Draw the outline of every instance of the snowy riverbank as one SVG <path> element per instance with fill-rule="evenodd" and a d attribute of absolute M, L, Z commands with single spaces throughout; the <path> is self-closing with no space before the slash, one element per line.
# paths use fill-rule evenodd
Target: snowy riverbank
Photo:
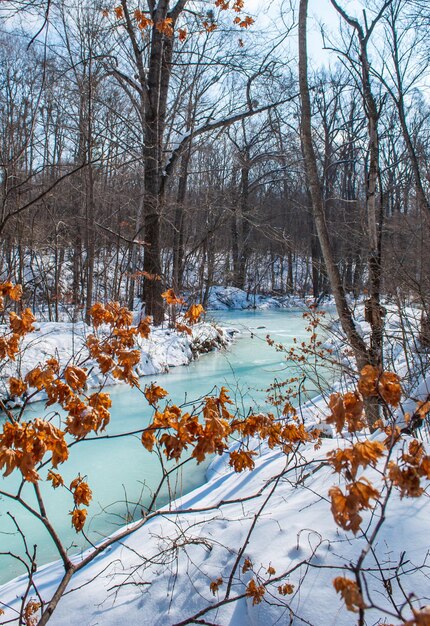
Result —
<path fill-rule="evenodd" d="M 71 626 L 78 623 L 84 626 L 119 626 L 126 623 L 156 626 L 172 626 L 213 606 L 202 618 L 207 623 L 234 626 L 269 626 L 280 623 L 306 623 L 315 626 L 351 626 L 352 617 L 333 588 L 332 579 L 345 573 L 367 544 L 367 535 L 360 533 L 356 536 L 339 529 L 334 523 L 327 498 L 327 491 L 333 484 L 345 489 L 345 484 L 326 464 L 326 454 L 346 442 L 342 439 L 325 440 L 317 452 L 311 443 L 302 448 L 299 467 L 281 452 L 262 446 L 254 471 L 235 474 L 228 465 L 226 456 L 215 459 L 210 468 L 208 482 L 156 515 L 134 533 L 111 546 L 72 580 L 51 621 L 54 626 Z M 402 578 L 402 589 L 397 585 L 393 576 L 392 595 L 401 604 L 403 588 L 415 606 L 421 606 L 428 601 L 427 561 L 430 502 L 428 498 L 402 500 L 394 492 L 385 511 L 386 520 L 380 531 L 377 544 L 367 558 L 369 592 L 375 597 L 381 610 L 369 610 L 367 623 L 376 624 L 392 606 L 383 584 L 371 572 L 381 566 L 389 572 L 398 566 L 397 576 Z M 21 577 L 4 586 L 0 590 L 5 622 L 13 617 L 25 588 L 25 580 Z M 42 568 L 35 577 L 37 588 L 46 600 L 52 595 L 62 576 L 62 564 L 58 562 Z M 265 600 L 256 607 L 244 591 L 252 577 L 265 585 Z M 375 469 L 367 470 L 365 476 L 383 490 L 382 462 Z M 239 564 L 231 579 L 231 601 L 222 604 L 228 582 L 237 559 Z M 278 585 L 286 583 L 293 585 L 293 592 L 285 597 L 279 594 Z M 368 511 L 364 516 L 363 529 L 377 522 Z M 210 584 L 222 578 L 222 582 L 213 594 Z"/>
<path fill-rule="evenodd" d="M 252 309 L 261 310 L 287 308 L 300 308 L 304 307 L 304 299 L 297 296 L 289 295 L 276 296 L 257 293 L 249 293 L 241 289 L 235 287 L 213 286 L 209 290 L 207 305 L 208 310 L 243 310 Z"/>
<path fill-rule="evenodd" d="M 349 569 L 366 547 L 368 538 L 380 518 L 380 510 L 364 512 L 363 532 L 354 535 L 335 526 L 328 497 L 328 489 L 335 484 L 345 492 L 346 482 L 327 465 L 327 453 L 347 445 L 348 437 L 339 437 L 329 425 L 326 430 L 333 438 L 323 439 L 319 450 L 311 443 L 302 445 L 299 458 L 254 442 L 257 453 L 254 472 L 233 473 L 228 463 L 229 455 L 218 456 L 209 467 L 206 483 L 152 516 L 131 535 L 114 543 L 72 579 L 50 622 L 54 626 L 71 626 L 79 622 L 82 626 L 119 626 L 126 623 L 153 626 L 174 626 L 202 612 L 198 622 L 226 626 L 270 626 L 281 623 L 308 624 L 315 626 L 349 626 L 355 620 L 333 588 L 332 580 L 337 576 L 353 576 Z M 379 607 L 366 612 L 367 624 L 400 623 L 391 613 L 394 603 L 401 605 L 407 595 L 413 606 L 420 607 L 429 602 L 427 569 L 429 498 L 403 499 L 394 491 L 384 511 L 385 519 L 373 548 L 366 557 L 368 591 Z M 0 599 L 6 612 L 0 623 L 13 619 L 27 583 L 23 577 L 0 587 Z M 59 562 L 41 567 L 35 578 L 37 589 L 45 600 L 51 597 L 63 574 L 63 565 Z M 388 321 L 391 348 L 399 369 L 411 355 L 402 349 L 402 324 L 392 311 Z M 322 423 L 328 414 L 326 397 L 319 396 L 300 408 L 299 413 L 308 425 Z M 386 487 L 382 478 L 385 458 L 373 469 L 367 468 L 364 475 L 382 492 Z M 262 603 L 254 606 L 252 597 L 246 596 L 246 588 L 252 578 L 266 589 Z M 160 347 L 163 342 L 177 344 L 177 340 L 163 330 L 157 340 L 155 331 L 153 338 Z M 329 344 L 343 354 L 344 343 L 340 334 Z M 285 596 L 280 595 L 278 587 L 287 583 L 295 587 Z M 380 577 L 374 574 L 382 569 L 390 584 L 390 594 Z M 363 335 L 368 330 L 361 312 L 357 311 Z M 407 401 L 396 413 L 411 410 L 413 402 Z M 423 400 L 429 387 L 427 381 L 420 381 Z M 170 352 L 172 359 L 179 360 L 184 351 Z M 380 433 L 369 437 L 382 442 L 385 436 Z M 229 586 L 229 601 L 222 602 Z M 400 454 L 400 443 L 391 458 Z M 35 590 L 31 588 L 29 596 L 36 598 Z M 162 355 L 170 351 L 163 347 Z"/>
<path fill-rule="evenodd" d="M 152 375 L 166 372 L 172 367 L 189 364 L 194 358 L 213 349 L 227 347 L 232 340 L 232 334 L 228 330 L 210 323 L 200 323 L 192 326 L 192 335 L 180 333 L 173 329 L 153 327 L 147 340 L 137 337 L 137 346 L 141 351 L 140 361 L 136 366 L 136 372 L 139 377 Z M 76 363 L 87 358 L 88 352 L 85 343 L 88 334 L 92 332 L 91 328 L 84 323 L 54 322 L 35 323 L 35 331 L 24 337 L 20 354 L 16 362 L 9 361 L 2 369 L 0 375 L 0 397 L 8 398 L 9 393 L 7 383 L 10 376 L 24 377 L 29 370 L 54 356 L 61 364 Z M 88 360 L 85 364 L 89 371 L 88 388 L 95 388 L 102 384 L 106 385 L 118 384 L 119 381 L 110 375 L 106 378 L 93 360 Z"/>

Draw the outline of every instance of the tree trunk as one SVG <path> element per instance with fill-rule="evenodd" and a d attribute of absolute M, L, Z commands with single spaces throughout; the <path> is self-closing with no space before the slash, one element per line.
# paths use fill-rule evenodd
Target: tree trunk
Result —
<path fill-rule="evenodd" d="M 311 116 L 311 106 L 308 82 L 307 59 L 307 34 L 306 29 L 308 0 L 300 0 L 299 19 L 299 79 L 301 102 L 301 135 L 306 173 L 312 201 L 312 206 L 317 234 L 319 239 L 328 277 L 335 301 L 338 315 L 344 332 L 353 350 L 357 365 L 360 369 L 369 362 L 369 356 L 365 343 L 357 331 L 345 295 L 340 274 L 334 258 L 326 221 L 316 158 L 312 141 Z"/>

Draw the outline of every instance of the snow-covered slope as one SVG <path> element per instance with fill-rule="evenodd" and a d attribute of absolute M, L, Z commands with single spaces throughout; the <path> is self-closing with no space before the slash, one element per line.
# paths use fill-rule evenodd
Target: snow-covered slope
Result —
<path fill-rule="evenodd" d="M 293 296 L 272 296 L 260 294 L 252 294 L 235 287 L 214 286 L 209 289 L 207 308 L 210 310 L 233 310 L 256 309 L 260 310 L 282 308 L 290 308 L 304 305 L 304 300 Z"/>
<path fill-rule="evenodd" d="M 141 357 L 135 372 L 140 376 L 152 375 L 168 371 L 170 367 L 187 364 L 200 353 L 206 352 L 211 348 L 226 347 L 231 340 L 231 336 L 227 330 L 207 323 L 199 323 L 193 327 L 191 336 L 166 328 L 153 327 L 148 339 L 137 338 L 137 344 L 141 351 Z M 0 373 L 0 395 L 4 398 L 8 396 L 7 382 L 10 376 L 24 376 L 30 369 L 52 357 L 56 357 L 63 366 L 69 362 L 77 363 L 88 355 L 85 340 L 91 329 L 85 323 L 45 322 L 36 324 L 36 331 L 24 337 L 19 358 L 16 362 L 7 362 Z M 89 361 L 84 364 L 89 368 L 88 387 L 97 387 L 100 383 L 117 384 L 118 380 L 109 375 L 107 381 L 100 372 L 95 362 Z"/>
<path fill-rule="evenodd" d="M 50 621 L 54 626 L 117 626 L 125 624 L 169 626 L 214 607 L 200 616 L 201 623 L 229 626 L 292 624 L 311 624 L 315 626 L 349 626 L 357 622 L 355 616 L 346 611 L 331 582 L 336 576 L 347 574 L 351 578 L 350 565 L 357 560 L 380 516 L 378 508 L 372 521 L 369 512 L 357 537 L 338 528 L 333 521 L 327 496 L 330 485 L 342 483 L 325 462 L 327 453 L 339 444 L 334 440 L 325 440 L 317 452 L 312 444 L 305 445 L 298 459 L 264 448 L 253 472 L 236 474 L 229 469 L 223 456 L 211 465 L 209 482 L 171 505 L 126 539 L 114 544 L 74 578 Z M 401 500 L 397 494 L 392 494 L 378 538 L 364 562 L 369 593 L 379 608 L 366 613 L 366 624 L 391 623 L 382 621 L 393 609 L 389 595 L 380 580 L 379 571 L 390 581 L 393 600 L 401 604 L 404 599 L 398 581 L 406 594 L 413 593 L 412 601 L 417 607 L 427 603 L 429 594 L 427 564 L 430 501 L 427 496 L 416 500 Z M 40 594 L 46 599 L 51 596 L 62 575 L 62 564 L 56 563 L 42 569 L 35 578 Z M 1 600 L 7 606 L 5 620 L 13 617 L 26 583 L 18 579 L 0 588 Z M 266 585 L 263 603 L 253 606 L 252 598 L 243 596 L 251 577 Z M 284 597 L 279 594 L 278 586 L 286 582 L 294 585 L 293 593 Z M 364 473 L 382 488 L 379 468 Z M 231 575 L 230 601 L 215 608 L 225 595 Z M 210 589 L 210 584 L 221 577 L 223 581 L 214 595 Z M 251 569 L 244 568 L 246 558 L 252 563 Z"/>
<path fill-rule="evenodd" d="M 346 438 L 323 438 L 319 450 L 311 443 L 302 446 L 299 453 L 294 455 L 270 449 L 264 444 L 255 446 L 259 453 L 254 471 L 235 474 L 228 465 L 228 455 L 216 458 L 208 469 L 208 482 L 149 518 L 127 537 L 115 542 L 72 579 L 50 622 L 54 626 L 119 626 L 125 624 L 164 626 L 186 623 L 217 624 L 221 626 L 271 626 L 277 624 L 324 626 L 349 626 L 357 623 L 357 616 L 347 610 L 331 583 L 336 576 L 354 577 L 352 567 L 365 550 L 363 565 L 366 603 L 373 602 L 376 607 L 365 611 L 365 624 L 403 624 L 395 607 L 404 606 L 406 617 L 411 618 L 410 606 L 418 608 L 430 603 L 428 577 L 430 514 L 429 484 L 425 484 L 427 491 L 418 499 L 401 498 L 395 489 L 383 510 L 379 504 L 374 511 L 362 513 L 364 520 L 357 536 L 338 528 L 333 519 L 328 491 L 335 484 L 345 491 L 345 482 L 327 463 L 327 453 L 346 444 Z M 26 580 L 21 577 L 0 588 L 0 598 L 6 613 L 0 624 L 16 618 L 22 596 L 26 589 Z M 35 585 L 43 600 L 50 599 L 64 572 L 59 562 L 41 568 L 35 577 Z M 303 407 L 299 414 L 309 423 L 318 423 L 327 412 L 325 399 L 320 397 Z M 366 469 L 364 474 L 383 493 L 386 489 L 383 459 L 375 469 Z M 252 578 L 265 588 L 264 599 L 256 606 L 245 591 Z M 292 594 L 280 595 L 277 587 L 286 583 L 293 585 Z M 423 399 L 430 387 L 427 379 L 417 389 Z M 368 540 L 381 521 L 377 536 L 370 550 Z M 399 368 L 406 357 L 400 349 L 396 357 Z M 395 459 L 404 443 L 400 442 L 391 457 Z M 396 324 L 393 320 L 389 329 L 396 335 Z M 33 587 L 28 597 L 37 597 Z M 401 331 L 394 345 L 401 343 Z M 163 335 L 167 347 L 170 335 Z M 371 438 L 382 439 L 380 434 Z"/>

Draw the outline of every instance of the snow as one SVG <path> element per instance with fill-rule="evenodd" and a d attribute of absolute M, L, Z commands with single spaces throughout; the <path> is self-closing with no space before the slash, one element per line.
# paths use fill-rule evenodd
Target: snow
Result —
<path fill-rule="evenodd" d="M 130 527 L 131 534 L 113 543 L 93 561 L 75 575 L 50 621 L 54 626 L 144 624 L 155 626 L 172 626 L 210 607 L 214 608 L 202 615 L 203 622 L 225 626 L 261 626 L 280 624 L 310 624 L 314 626 L 351 626 L 357 618 L 347 610 L 331 584 L 336 576 L 345 575 L 352 578 L 351 566 L 368 546 L 368 539 L 380 520 L 381 508 L 362 513 L 364 520 L 357 537 L 335 526 L 327 492 L 334 484 L 345 490 L 345 482 L 326 464 L 327 453 L 346 444 L 346 438 L 335 435 L 330 426 L 324 430 L 331 437 L 323 439 L 319 450 L 311 443 L 302 446 L 298 455 L 269 449 L 265 443 L 253 442 L 258 455 L 254 471 L 235 474 L 228 465 L 228 453 L 213 460 L 207 472 L 207 482 L 148 518 Z M 395 489 L 389 499 L 377 537 L 364 562 L 367 591 L 378 608 L 366 610 L 366 624 L 398 623 L 389 594 L 379 574 L 382 569 L 391 586 L 393 604 L 405 604 L 405 595 L 415 608 L 429 604 L 428 574 L 430 501 L 427 494 L 417 499 L 401 498 Z M 186 362 L 192 357 L 192 342 L 169 331 L 160 329 L 142 346 L 144 350 L 138 373 L 149 373 Z M 79 324 L 71 327 L 45 324 L 39 330 L 41 341 L 28 346 L 26 360 L 38 360 L 57 351 L 64 357 L 83 340 L 84 330 Z M 0 588 L 1 605 L 5 610 L 4 622 L 16 617 L 27 580 L 21 576 Z M 211 308 L 250 308 L 245 292 L 232 288 L 212 288 L 209 300 Z M 392 339 L 390 349 L 397 367 L 408 370 L 401 323 L 393 308 L 389 313 L 387 327 Z M 35 586 L 46 601 L 51 597 L 63 574 L 61 561 L 42 567 L 35 576 Z M 322 423 L 327 412 L 325 397 L 319 396 L 301 407 L 299 413 L 308 425 Z M 266 585 L 263 603 L 256 606 L 244 594 L 251 577 Z M 387 492 L 383 477 L 384 459 L 373 469 L 367 468 L 364 474 L 383 494 Z M 430 390 L 430 377 L 412 382 L 413 398 L 425 399 Z M 194 333 L 192 341 L 202 347 L 215 331 L 204 323 Z M 274 307 L 276 299 L 260 296 L 251 306 Z M 294 584 L 294 592 L 284 597 L 279 595 L 277 586 L 286 582 Z M 360 309 L 355 312 L 364 336 L 369 331 Z M 231 581 L 231 602 L 218 604 L 225 596 L 229 576 Z M 209 585 L 220 577 L 224 581 L 214 596 Z M 407 438 L 398 443 L 392 454 L 394 459 L 408 442 Z M 397 414 L 413 410 L 413 401 L 406 401 Z M 251 570 L 243 572 L 245 557 L 252 562 Z M 342 340 L 340 335 L 332 345 L 340 349 Z M 267 572 L 269 565 L 277 571 L 270 576 Z M 85 554 L 72 557 L 77 563 Z M 376 433 L 371 438 L 382 439 L 383 435 Z"/>
<path fill-rule="evenodd" d="M 147 376 L 166 372 L 172 367 L 189 364 L 199 353 L 208 351 L 210 348 L 227 346 L 232 337 L 227 330 L 208 323 L 199 323 L 193 327 L 191 336 L 168 328 L 153 327 L 148 339 L 136 339 L 141 352 L 141 358 L 135 369 L 138 376 Z M 7 382 L 10 376 L 24 376 L 28 371 L 51 357 L 56 357 L 62 365 L 71 362 L 77 363 L 89 354 L 84 342 L 91 330 L 85 323 L 57 322 L 36 323 L 36 331 L 24 337 L 21 354 L 17 362 L 8 362 L 0 372 L 0 397 L 8 398 Z M 102 375 L 95 362 L 90 360 L 84 364 L 89 369 L 88 387 L 93 388 L 103 384 L 117 384 L 119 381 L 111 376 L 106 377 Z"/>
<path fill-rule="evenodd" d="M 237 310 L 254 309 L 261 310 L 268 309 L 304 307 L 304 300 L 293 296 L 274 296 L 248 293 L 240 288 L 219 286 L 214 286 L 209 289 L 208 303 L 206 307 L 210 310 Z"/>
<path fill-rule="evenodd" d="M 61 600 L 51 621 L 56 626 L 70 626 L 78 623 L 86 626 L 130 624 L 173 625 L 223 598 L 227 581 L 241 546 L 246 546 L 233 580 L 232 597 L 241 596 L 252 577 L 258 576 L 265 582 L 269 581 L 268 566 L 275 568 L 274 579 L 285 573 L 282 581 L 267 585 L 266 601 L 255 607 L 249 597 L 227 604 L 208 614 L 206 619 L 211 623 L 233 626 L 286 623 L 307 623 L 320 626 L 351 626 L 354 617 L 345 610 L 332 585 L 332 580 L 344 572 L 367 544 L 366 536 L 360 533 L 355 537 L 335 526 L 327 499 L 328 488 L 334 484 L 344 485 L 324 462 L 327 453 L 343 442 L 325 439 L 318 452 L 311 443 L 301 448 L 300 467 L 307 463 L 303 470 L 295 467 L 294 457 L 262 447 L 254 472 L 237 474 L 229 470 L 225 457 L 217 458 L 210 468 L 208 482 L 159 513 L 127 538 L 115 543 L 74 577 L 67 593 Z M 372 554 L 367 555 L 365 568 L 392 567 L 398 564 L 404 551 L 407 565 L 399 570 L 406 593 L 413 592 L 417 607 L 428 602 L 428 582 L 426 568 L 416 569 L 425 562 L 428 549 L 429 498 L 403 501 L 395 493 L 389 501 L 386 516 Z M 367 575 L 369 591 L 382 610 L 369 612 L 367 623 L 376 623 L 391 606 L 383 586 L 376 575 Z M 37 585 L 44 598 L 50 598 L 62 574 L 60 562 L 41 569 L 36 576 Z M 11 617 L 24 590 L 25 579 L 16 579 L 1 588 L 2 603 L 9 606 L 4 619 Z M 294 594 L 283 599 L 277 591 L 277 586 L 286 580 L 295 586 Z M 368 513 L 362 526 L 368 535 L 379 519 L 378 509 L 373 517 Z M 382 489 L 380 466 L 375 470 L 366 470 L 365 475 Z M 220 576 L 225 581 L 214 598 L 208 586 Z M 241 573 L 245 557 L 252 561 L 252 571 Z M 392 579 L 394 597 L 401 602 L 401 589 Z M 260 512 L 254 531 L 249 535 L 256 512 Z M 273 477 L 282 475 L 274 490 Z M 290 614 L 297 615 L 297 620 L 289 622 Z"/>

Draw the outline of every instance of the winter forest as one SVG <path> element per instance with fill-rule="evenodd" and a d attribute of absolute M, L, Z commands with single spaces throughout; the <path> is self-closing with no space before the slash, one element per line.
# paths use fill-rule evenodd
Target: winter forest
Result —
<path fill-rule="evenodd" d="M 35 626 L 209 625 L 214 626 L 430 626 L 430 239 L 430 8 L 427 0 L 1 0 L 0 5 L 0 541 L 0 624 Z"/>

